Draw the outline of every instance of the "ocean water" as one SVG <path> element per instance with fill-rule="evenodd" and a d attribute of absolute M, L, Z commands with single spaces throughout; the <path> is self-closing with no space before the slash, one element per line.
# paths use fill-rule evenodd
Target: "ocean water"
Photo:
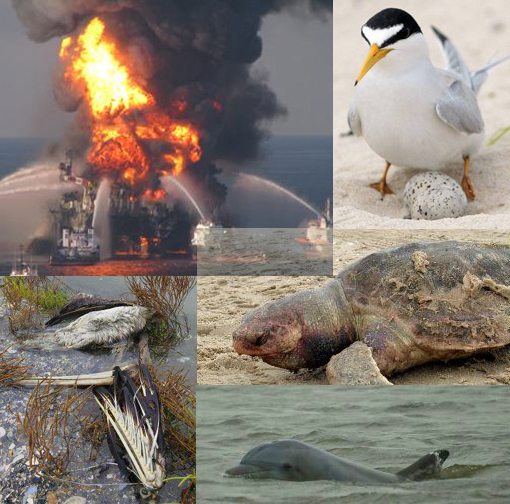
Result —
<path fill-rule="evenodd" d="M 510 392 L 507 387 L 403 386 L 380 387 L 218 386 L 200 386 L 198 390 L 197 425 L 197 503 L 280 504 L 474 504 L 483 503 L 502 504 L 510 502 Z M 440 478 L 428 481 L 393 484 L 365 484 L 328 481 L 300 482 L 249 479 L 225 476 L 225 470 L 236 465 L 245 453 L 262 442 L 289 438 L 301 440 L 363 465 L 390 472 L 396 472 L 408 466 L 422 456 L 438 449 L 448 449 L 450 454 Z"/>
<path fill-rule="evenodd" d="M 332 137 L 275 137 L 263 143 L 259 160 L 243 165 L 241 174 L 238 169 L 224 172 L 220 178 L 229 186 L 229 194 L 221 212 L 225 226 L 248 229 L 307 227 L 310 220 L 318 218 L 318 213 L 324 212 L 327 199 L 332 199 Z M 45 175 L 44 184 L 35 191 L 18 194 L 0 194 L 0 213 L 5 214 L 0 226 L 0 274 L 10 274 L 12 261 L 17 257 L 20 244 L 28 245 L 32 237 L 47 227 L 50 221 L 48 208 L 54 207 L 62 191 L 56 178 L 57 170 L 55 166 L 55 181 L 47 182 L 53 176 L 51 171 Z M 48 266 L 48 257 L 33 257 L 33 262 L 41 264 L 40 273 L 54 275 L 126 275 L 149 274 L 196 274 L 197 264 L 189 258 L 143 261 L 127 260 L 113 260 L 90 266 Z M 0 186 L 2 178 L 37 160 L 48 141 L 44 139 L 0 139 Z M 293 238 L 290 242 L 277 242 L 276 247 L 284 251 L 296 248 Z M 295 193 L 296 197 L 291 196 L 270 183 L 275 183 Z M 319 257 L 319 268 L 315 274 L 322 274 L 323 260 Z M 272 255 L 275 247 L 268 244 L 266 255 Z M 10 182 L 5 186 L 10 192 L 13 186 Z M 38 185 L 32 179 L 29 183 Z M 21 190 L 18 183 L 15 190 Z M 255 249 L 247 254 L 253 255 Z"/>
<path fill-rule="evenodd" d="M 261 147 L 261 158 L 254 162 L 246 164 L 243 168 L 242 172 L 263 177 L 273 181 L 296 193 L 320 210 L 324 210 L 326 199 L 333 197 L 332 179 L 333 161 L 333 144 L 331 136 L 282 136 L 272 138 Z"/>
<path fill-rule="evenodd" d="M 242 165 L 242 172 L 266 178 L 294 192 L 320 211 L 324 210 L 327 198 L 332 198 L 332 168 L 333 164 L 332 143 L 332 137 L 324 136 L 284 136 L 272 138 L 262 144 L 260 159 Z M 0 138 L 0 179 L 22 167 L 37 160 L 45 145 L 49 143 L 49 139 L 37 138 L 30 138 L 12 139 Z M 286 227 L 266 222 L 265 227 Z M 256 227 L 249 224 L 247 227 Z"/>
<path fill-rule="evenodd" d="M 201 276 L 220 276 L 227 275 L 250 276 L 270 275 L 289 276 L 303 275 L 314 276 L 331 275 L 333 270 L 333 244 L 332 233 L 325 230 L 321 237 L 323 242 L 314 245 L 304 242 L 306 235 L 306 229 L 278 229 L 270 228 L 246 229 L 242 228 L 230 229 L 220 229 L 212 229 L 206 238 L 204 246 L 198 247 L 197 262 L 197 274 Z"/>
<path fill-rule="evenodd" d="M 30 163 L 38 159 L 43 150 L 45 145 L 49 143 L 49 139 L 39 138 L 0 138 L 0 179 L 11 173 L 15 172 L 19 168 L 25 167 Z"/>

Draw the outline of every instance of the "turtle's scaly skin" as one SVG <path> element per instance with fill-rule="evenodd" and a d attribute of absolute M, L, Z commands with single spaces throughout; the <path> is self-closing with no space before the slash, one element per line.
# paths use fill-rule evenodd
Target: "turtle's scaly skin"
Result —
<path fill-rule="evenodd" d="M 370 255 L 341 272 L 337 278 L 341 283 L 346 297 L 350 303 L 358 325 L 357 334 L 373 351 L 373 355 L 382 373 L 387 376 L 425 362 L 436 360 L 447 360 L 467 356 L 480 351 L 510 344 L 510 295 L 490 288 L 477 289 L 470 285 L 469 280 L 475 278 L 481 280 L 490 276 L 495 285 L 510 285 L 510 251 L 507 247 L 478 245 L 455 242 L 439 242 L 427 244 L 416 243 Z"/>
<path fill-rule="evenodd" d="M 259 308 L 245 317 L 241 326 L 234 334 L 234 349 L 239 353 L 257 355 L 270 364 L 289 369 L 318 367 L 327 363 L 331 357 L 357 340 L 364 342 L 372 349 L 373 356 L 381 372 L 386 376 L 429 361 L 454 359 L 510 344 L 510 249 L 503 246 L 478 245 L 459 242 L 435 242 L 431 243 L 415 243 L 369 255 L 348 267 L 323 288 L 301 292 Z"/>
<path fill-rule="evenodd" d="M 233 334 L 233 348 L 240 354 L 258 356 L 271 365 L 291 370 L 320 367 L 328 362 L 331 356 L 337 353 L 356 340 L 356 335 L 349 306 L 345 300 L 338 281 L 334 280 L 319 289 L 306 290 L 274 301 L 250 312 L 244 316 L 242 323 Z"/>

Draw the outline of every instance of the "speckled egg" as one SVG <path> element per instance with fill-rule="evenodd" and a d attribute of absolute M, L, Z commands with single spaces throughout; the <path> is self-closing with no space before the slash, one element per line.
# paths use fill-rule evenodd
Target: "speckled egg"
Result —
<path fill-rule="evenodd" d="M 467 198 L 460 185 L 450 177 L 444 174 L 436 172 L 425 172 L 410 179 L 406 185 L 404 193 L 404 202 L 411 215 L 411 219 L 417 219 L 434 220 L 446 218 L 456 218 L 461 216 L 465 213 L 467 206 Z"/>

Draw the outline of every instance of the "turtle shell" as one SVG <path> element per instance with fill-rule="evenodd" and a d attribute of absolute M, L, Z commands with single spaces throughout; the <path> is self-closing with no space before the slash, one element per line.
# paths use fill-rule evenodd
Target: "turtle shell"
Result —
<path fill-rule="evenodd" d="M 358 338 L 372 348 L 374 357 L 382 372 L 387 375 L 431 360 L 447 360 L 510 344 L 510 247 L 448 241 L 447 242 L 415 243 L 371 254 L 346 268 L 337 277 L 357 319 L 356 326 Z"/>

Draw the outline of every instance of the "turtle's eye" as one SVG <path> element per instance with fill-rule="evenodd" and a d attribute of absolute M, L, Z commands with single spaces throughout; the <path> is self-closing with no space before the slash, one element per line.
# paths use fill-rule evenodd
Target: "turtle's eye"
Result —
<path fill-rule="evenodd" d="M 263 333 L 257 336 L 255 343 L 255 345 L 260 346 L 264 344 L 268 341 L 270 334 L 270 330 L 268 329 L 266 329 Z"/>
<path fill-rule="evenodd" d="M 292 466 L 290 464 L 286 463 L 283 466 L 284 469 L 288 470 L 292 469 Z"/>

